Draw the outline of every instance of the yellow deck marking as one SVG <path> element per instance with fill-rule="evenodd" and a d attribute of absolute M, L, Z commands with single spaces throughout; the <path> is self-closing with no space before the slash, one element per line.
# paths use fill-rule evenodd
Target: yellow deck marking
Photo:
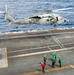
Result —
<path fill-rule="evenodd" d="M 0 50 L 2 54 L 2 58 L 0 60 L 0 68 L 4 68 L 8 67 L 8 63 L 7 54 L 7 49 L 5 48 L 0 48 Z"/>
<path fill-rule="evenodd" d="M 5 47 L 6 57 L 6 67 L 8 67 L 8 62 L 7 53 L 7 49 Z"/>
<path fill-rule="evenodd" d="M 67 69 L 74 68 L 69 65 L 68 66 L 64 66 L 60 68 L 60 67 L 48 69 L 45 70 L 45 73 L 56 71 Z M 33 72 L 26 73 L 20 74 L 17 75 L 30 75 L 41 74 L 43 72 L 41 71 L 35 71 Z M 74 66 L 73 64 L 72 66 Z"/>

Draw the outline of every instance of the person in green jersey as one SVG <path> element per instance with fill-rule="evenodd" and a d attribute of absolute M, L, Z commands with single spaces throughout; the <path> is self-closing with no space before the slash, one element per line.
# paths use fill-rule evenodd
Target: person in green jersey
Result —
<path fill-rule="evenodd" d="M 55 63 L 56 61 L 55 57 L 52 57 L 52 67 L 54 68 Z"/>
<path fill-rule="evenodd" d="M 59 62 L 58 60 L 59 64 L 59 68 L 60 67 L 62 66 L 61 61 L 62 63 L 62 59 L 59 55 Z"/>
<path fill-rule="evenodd" d="M 43 59 L 44 61 L 45 66 L 46 64 L 47 56 L 45 55 L 44 55 Z"/>
<path fill-rule="evenodd" d="M 57 54 L 54 52 L 52 54 L 52 59 L 54 56 L 56 60 L 56 58 Z"/>

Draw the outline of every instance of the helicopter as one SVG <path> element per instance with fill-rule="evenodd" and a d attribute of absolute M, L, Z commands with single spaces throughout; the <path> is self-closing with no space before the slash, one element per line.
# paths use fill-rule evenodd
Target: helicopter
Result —
<path fill-rule="evenodd" d="M 58 24 L 59 24 L 70 21 L 66 19 L 61 16 L 61 15 L 53 13 L 45 13 L 41 14 L 43 13 L 36 15 L 35 15 L 31 17 L 17 20 L 15 20 L 10 16 L 8 11 L 7 10 L 7 5 L 6 8 L 5 12 L 1 12 L 5 15 L 5 18 L 8 22 L 9 26 L 11 24 L 16 24 L 20 25 L 25 24 L 23 25 L 32 24 L 47 24 L 54 25 L 55 28 Z M 51 10 L 47 10 L 50 12 L 51 12 Z"/>

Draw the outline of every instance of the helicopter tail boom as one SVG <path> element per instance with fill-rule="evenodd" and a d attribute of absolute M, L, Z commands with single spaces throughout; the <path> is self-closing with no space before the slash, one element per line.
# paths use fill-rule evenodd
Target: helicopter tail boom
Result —
<path fill-rule="evenodd" d="M 9 25 L 12 23 L 14 23 L 14 19 L 7 13 L 3 14 L 5 15 L 5 19 L 7 20 Z"/>
<path fill-rule="evenodd" d="M 7 20 L 9 25 L 12 23 L 14 23 L 14 19 L 10 16 L 8 11 L 7 10 L 7 4 L 5 10 L 4 16 L 5 14 L 5 19 Z"/>

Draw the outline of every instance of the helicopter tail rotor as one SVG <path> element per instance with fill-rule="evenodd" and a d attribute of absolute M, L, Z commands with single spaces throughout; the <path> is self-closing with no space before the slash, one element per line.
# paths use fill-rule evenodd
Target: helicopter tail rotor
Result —
<path fill-rule="evenodd" d="M 0 11 L 0 14 L 8 14 L 9 12 L 7 10 L 7 4 L 5 7 L 5 11 Z"/>
<path fill-rule="evenodd" d="M 10 14 L 8 11 L 7 5 L 5 5 L 5 11 L 0 11 L 0 14 L 4 14 L 5 15 L 6 14 Z M 11 12 L 12 15 L 14 12 Z"/>
<path fill-rule="evenodd" d="M 4 11 L 0 11 L 0 14 L 4 14 L 5 16 L 5 20 L 9 21 L 8 22 L 8 26 L 9 25 L 14 22 L 14 20 L 9 14 L 8 10 L 7 9 L 7 4 L 5 7 L 5 11 L 3 12 Z M 12 13 L 12 12 L 11 11 L 11 13 Z"/>

